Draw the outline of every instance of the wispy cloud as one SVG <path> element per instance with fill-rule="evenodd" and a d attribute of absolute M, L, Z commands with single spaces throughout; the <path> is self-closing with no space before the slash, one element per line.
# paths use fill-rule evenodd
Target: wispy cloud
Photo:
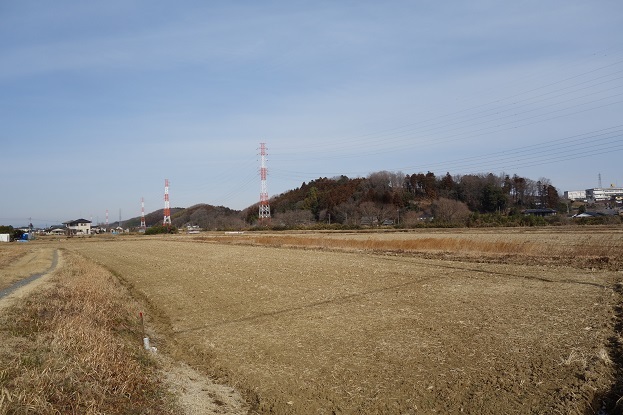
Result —
<path fill-rule="evenodd" d="M 593 3 L 571 0 L 507 2 L 484 0 L 468 2 L 357 1 L 335 2 L 191 2 L 179 3 L 112 0 L 98 3 L 63 0 L 56 2 L 5 2 L 0 5 L 0 141 L 5 151 L 39 157 L 70 154 L 78 146 L 90 155 L 69 165 L 101 189 L 110 180 L 132 177 L 133 186 L 116 183 L 114 194 L 118 205 L 137 201 L 135 181 L 151 181 L 158 194 L 164 174 L 175 182 L 180 202 L 212 202 L 202 195 L 226 195 L 232 207 L 240 208 L 255 202 L 259 185 L 248 179 L 257 173 L 256 147 L 261 140 L 269 143 L 270 192 L 279 192 L 317 176 L 400 168 L 465 173 L 471 166 L 459 160 L 517 148 L 518 143 L 532 146 L 617 124 L 622 107 L 617 94 L 623 86 L 623 47 L 620 42 L 623 5 L 615 0 Z M 553 183 L 564 188 L 579 181 L 584 173 L 576 169 L 576 159 L 553 166 L 522 167 L 526 176 L 551 176 Z M 615 157 L 611 153 L 586 163 L 617 175 Z M 34 187 L 17 177 L 11 185 L 18 201 L 20 188 Z M 64 170 L 51 168 L 50 176 L 66 181 Z M 201 189 L 201 199 L 193 200 L 193 189 Z M 49 202 L 67 209 L 62 199 Z M 117 168 L 103 174 L 108 164 Z"/>

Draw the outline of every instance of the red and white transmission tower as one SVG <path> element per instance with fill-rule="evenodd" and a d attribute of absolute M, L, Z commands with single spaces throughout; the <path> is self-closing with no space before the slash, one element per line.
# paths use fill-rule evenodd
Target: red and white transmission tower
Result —
<path fill-rule="evenodd" d="M 140 228 L 145 229 L 146 227 L 145 219 L 144 204 L 144 197 L 142 197 L 141 200 L 141 219 Z"/>
<path fill-rule="evenodd" d="M 171 225 L 170 209 L 169 196 L 169 183 L 168 179 L 165 179 L 165 183 L 164 204 L 164 214 L 163 225 Z"/>
<path fill-rule="evenodd" d="M 268 197 L 267 186 L 267 181 L 266 154 L 267 156 L 266 150 L 265 143 L 260 143 L 260 147 L 261 165 L 260 169 L 261 185 L 260 193 L 259 212 L 259 218 L 260 222 L 262 222 L 270 220 L 270 209 Z"/>

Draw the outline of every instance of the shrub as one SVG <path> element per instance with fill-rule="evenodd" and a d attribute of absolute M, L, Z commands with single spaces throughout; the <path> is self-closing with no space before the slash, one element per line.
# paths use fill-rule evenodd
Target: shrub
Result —
<path fill-rule="evenodd" d="M 145 230 L 145 235 L 166 234 L 173 234 L 177 233 L 177 228 L 174 226 L 155 225 L 150 227 Z"/>

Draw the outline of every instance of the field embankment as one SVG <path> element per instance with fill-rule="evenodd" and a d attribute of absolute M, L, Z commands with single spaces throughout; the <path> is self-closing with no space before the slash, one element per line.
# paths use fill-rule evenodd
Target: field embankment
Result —
<path fill-rule="evenodd" d="M 221 233 L 206 234 L 192 238 L 198 241 L 231 244 L 244 244 L 283 247 L 317 248 L 352 251 L 381 252 L 389 252 L 444 259 L 484 262 L 546 264 L 617 270 L 623 268 L 623 228 L 619 227 L 576 227 L 546 228 L 439 229 L 396 232 L 275 232 Z"/>
<path fill-rule="evenodd" d="M 466 238 L 448 233 L 434 235 L 435 240 L 455 239 L 456 254 L 451 261 L 414 255 L 378 254 L 396 249 L 377 248 L 374 235 L 224 235 L 195 240 L 188 237 L 135 238 L 104 242 L 94 240 L 76 241 L 66 246 L 111 270 L 152 307 L 162 347 L 184 361 L 243 390 L 255 410 L 262 413 L 480 413 L 587 413 L 619 396 L 620 354 L 616 309 L 620 306 L 619 284 L 622 274 L 611 267 L 579 267 L 571 260 L 580 247 L 574 240 L 589 241 L 593 236 L 540 232 L 537 239 L 490 235 Z M 587 257 L 606 257 L 609 265 L 622 236 L 616 231 L 595 238 L 600 247 L 587 250 Z M 313 248 L 321 241 L 336 241 L 337 249 L 295 249 L 261 246 L 259 238 L 272 238 L 283 246 L 305 246 L 305 237 L 315 238 Z M 509 242 L 494 262 L 482 248 L 484 260 L 480 260 L 472 244 L 478 240 L 494 242 Z M 526 260 L 505 263 L 502 257 L 523 243 Z M 407 235 L 395 244 L 420 243 L 407 240 L 421 236 Z M 447 256 L 453 254 L 447 243 L 440 248 Z M 550 260 L 531 261 L 533 255 Z M 557 242 L 568 246 L 551 248 Z"/>
<path fill-rule="evenodd" d="M 173 400 L 157 379 L 155 362 L 139 347 L 141 335 L 135 312 L 137 307 L 113 276 L 105 270 L 71 253 L 64 255 L 63 265 L 50 276 L 45 289 L 38 290 L 21 301 L 3 309 L 0 318 L 0 414 L 95 414 L 99 413 L 116 414 L 138 413 L 145 414 L 174 414 Z M 33 262 L 40 264 L 38 258 L 47 257 L 49 248 L 32 244 L 24 256 L 13 258 L 20 264 L 25 263 L 19 259 L 31 257 Z M 13 261 L 1 269 L 5 272 L 17 263 Z"/>

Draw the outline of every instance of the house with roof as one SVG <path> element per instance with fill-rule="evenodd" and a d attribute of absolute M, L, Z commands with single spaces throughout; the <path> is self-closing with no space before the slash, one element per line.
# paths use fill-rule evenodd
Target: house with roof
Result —
<path fill-rule="evenodd" d="M 526 209 L 521 212 L 525 215 L 542 216 L 550 216 L 558 214 L 556 213 L 558 212 L 554 209 L 548 208 L 538 208 L 534 209 Z"/>
<path fill-rule="evenodd" d="M 578 218 L 592 218 L 608 216 L 615 216 L 620 213 L 615 209 L 604 209 L 600 211 L 585 211 L 585 212 L 574 215 L 571 217 Z"/>
<path fill-rule="evenodd" d="M 64 235 L 66 231 L 65 230 L 64 228 L 56 227 L 52 228 L 50 228 L 46 233 L 49 235 L 55 235 L 57 236 Z"/>
<path fill-rule="evenodd" d="M 76 220 L 65 222 L 63 223 L 68 230 L 70 235 L 87 235 L 91 234 L 91 221 L 86 220 L 81 218 Z"/>

